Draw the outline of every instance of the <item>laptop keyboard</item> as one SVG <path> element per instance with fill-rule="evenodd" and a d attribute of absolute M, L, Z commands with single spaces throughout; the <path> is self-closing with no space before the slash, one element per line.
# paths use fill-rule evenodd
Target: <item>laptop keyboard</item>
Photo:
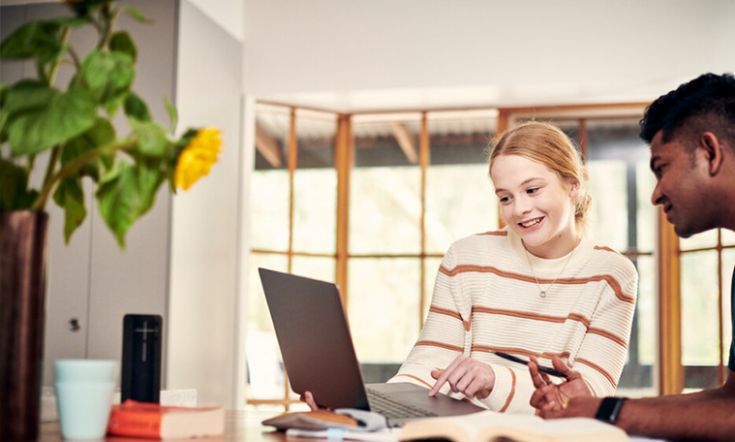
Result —
<path fill-rule="evenodd" d="M 367 389 L 367 395 L 371 410 L 376 411 L 389 419 L 401 419 L 437 416 L 431 411 L 397 401 L 394 399 L 371 389 Z"/>

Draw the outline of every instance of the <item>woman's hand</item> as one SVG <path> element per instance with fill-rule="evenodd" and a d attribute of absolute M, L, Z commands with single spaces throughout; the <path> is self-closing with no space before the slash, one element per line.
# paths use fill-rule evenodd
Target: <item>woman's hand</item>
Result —
<path fill-rule="evenodd" d="M 536 414 L 543 416 L 558 415 L 566 409 L 571 398 L 580 397 L 592 397 L 593 395 L 580 373 L 572 369 L 557 356 L 552 357 L 553 367 L 566 375 L 566 380 L 559 384 L 553 384 L 546 373 L 539 371 L 538 366 L 538 360 L 535 356 L 531 356 L 531 360 L 528 365 L 532 380 L 536 389 L 532 395 L 529 403 L 536 409 Z"/>
<path fill-rule="evenodd" d="M 310 391 L 306 391 L 305 393 L 300 396 L 300 400 L 305 402 L 313 412 L 325 408 L 320 408 L 317 404 L 312 393 Z"/>
<path fill-rule="evenodd" d="M 444 384 L 448 382 L 453 392 L 461 393 L 470 398 L 476 397 L 481 399 L 487 397 L 493 389 L 495 380 L 495 374 L 493 368 L 489 365 L 460 354 L 446 369 L 436 369 L 431 372 L 431 376 L 437 380 L 428 395 L 435 396 Z"/>

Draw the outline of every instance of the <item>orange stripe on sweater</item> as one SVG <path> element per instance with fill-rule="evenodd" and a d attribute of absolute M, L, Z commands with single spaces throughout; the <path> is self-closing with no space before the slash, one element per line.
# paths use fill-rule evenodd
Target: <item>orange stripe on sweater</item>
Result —
<path fill-rule="evenodd" d="M 617 251 L 609 247 L 605 246 L 594 246 L 593 248 L 596 250 L 598 250 L 610 252 L 620 255 L 621 254 Z"/>
<path fill-rule="evenodd" d="M 574 363 L 580 363 L 588 366 L 592 368 L 602 374 L 610 383 L 614 388 L 617 388 L 617 383 L 614 379 L 612 375 L 611 375 L 604 369 L 600 366 L 588 360 L 580 358 L 576 358 Z"/>
<path fill-rule="evenodd" d="M 516 376 L 514 372 L 510 367 L 506 367 L 510 372 L 511 373 L 512 381 L 511 389 L 509 395 L 501 409 L 498 411 L 502 413 L 506 411 L 512 401 L 513 398 L 515 393 L 516 387 Z"/>
<path fill-rule="evenodd" d="M 589 327 L 587 332 L 591 334 L 596 334 L 604 337 L 611 340 L 625 348 L 628 346 L 626 340 L 608 331 L 599 328 Z"/>
<path fill-rule="evenodd" d="M 508 234 L 508 232 L 506 231 L 500 230 L 498 231 L 488 231 L 483 233 L 477 234 L 480 236 L 507 236 Z"/>
<path fill-rule="evenodd" d="M 431 346 L 459 352 L 463 352 L 463 348 L 461 347 L 436 341 L 431 341 L 426 340 L 422 341 L 417 341 L 415 346 Z"/>
<path fill-rule="evenodd" d="M 463 322 L 463 326 L 466 331 L 469 331 L 471 327 L 471 321 L 464 321 L 459 313 L 451 310 L 432 305 L 429 310 L 429 312 L 433 312 L 439 314 L 446 315 L 458 319 Z"/>
<path fill-rule="evenodd" d="M 587 318 L 580 314 L 576 313 L 571 313 L 565 317 L 563 316 L 558 316 L 544 315 L 536 313 L 502 309 L 480 306 L 472 306 L 472 312 L 502 315 L 535 320 L 557 323 L 562 323 L 568 320 L 572 320 L 582 322 L 587 328 L 591 322 Z"/>
<path fill-rule="evenodd" d="M 452 269 L 448 269 L 444 266 L 440 266 L 439 271 L 444 274 L 451 277 L 461 273 L 471 272 L 484 273 L 491 273 L 505 278 L 518 280 L 530 283 L 563 285 L 578 285 L 602 281 L 606 282 L 613 291 L 617 298 L 624 302 L 634 303 L 635 299 L 633 296 L 624 294 L 620 285 L 612 276 L 606 274 L 600 275 L 595 275 L 584 278 L 560 278 L 556 280 L 541 278 L 535 278 L 527 275 L 504 271 L 492 266 L 464 265 L 457 265 Z"/>

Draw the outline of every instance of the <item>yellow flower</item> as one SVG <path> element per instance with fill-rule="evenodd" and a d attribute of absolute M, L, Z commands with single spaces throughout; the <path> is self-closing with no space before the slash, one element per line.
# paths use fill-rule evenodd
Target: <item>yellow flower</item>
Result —
<path fill-rule="evenodd" d="M 209 173 L 212 166 L 217 160 L 222 142 L 219 129 L 213 128 L 204 128 L 199 130 L 191 141 L 182 151 L 179 156 L 175 172 L 175 187 L 186 190 L 190 187 L 198 180 Z"/>

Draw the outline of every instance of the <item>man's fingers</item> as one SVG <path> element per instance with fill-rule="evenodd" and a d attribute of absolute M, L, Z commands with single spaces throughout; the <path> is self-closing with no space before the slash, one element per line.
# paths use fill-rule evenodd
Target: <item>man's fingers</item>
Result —
<path fill-rule="evenodd" d="M 538 362 L 535 356 L 531 356 L 531 360 L 528 365 L 529 371 L 534 385 L 537 389 L 542 387 L 546 385 L 542 378 L 538 369 Z"/>
<path fill-rule="evenodd" d="M 568 381 L 576 379 L 581 377 L 580 373 L 574 370 L 568 365 L 558 356 L 552 356 L 552 364 L 555 369 L 565 374 Z"/>

